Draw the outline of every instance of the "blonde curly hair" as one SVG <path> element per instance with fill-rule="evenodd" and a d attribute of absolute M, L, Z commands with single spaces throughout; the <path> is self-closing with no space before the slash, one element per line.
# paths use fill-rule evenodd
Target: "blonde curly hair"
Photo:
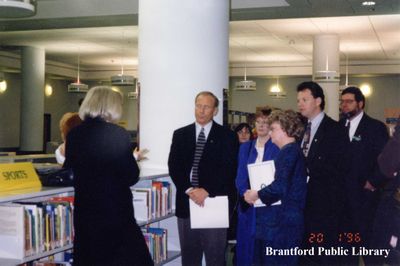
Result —
<path fill-rule="evenodd" d="M 293 137 L 297 140 L 299 140 L 300 139 L 302 135 L 304 130 L 304 126 L 300 118 L 299 114 L 292 110 L 273 110 L 268 118 L 268 124 L 270 125 L 275 122 L 279 123 L 282 129 L 288 136 L 289 137 Z"/>

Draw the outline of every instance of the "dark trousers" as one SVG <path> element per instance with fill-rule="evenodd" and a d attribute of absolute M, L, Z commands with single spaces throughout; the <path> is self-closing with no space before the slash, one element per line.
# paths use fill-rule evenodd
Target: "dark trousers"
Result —
<path fill-rule="evenodd" d="M 182 266 L 196 266 L 202 264 L 202 258 L 204 253 L 207 266 L 221 266 L 225 265 L 225 253 L 227 241 L 227 229 L 224 228 L 220 229 L 191 229 L 190 224 L 190 218 L 178 218 L 178 228 L 181 250 Z"/>

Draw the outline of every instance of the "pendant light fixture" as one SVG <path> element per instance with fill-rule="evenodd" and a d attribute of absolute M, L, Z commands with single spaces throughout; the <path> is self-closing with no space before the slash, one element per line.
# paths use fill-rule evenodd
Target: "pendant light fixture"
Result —
<path fill-rule="evenodd" d="M 337 71 L 331 70 L 329 70 L 329 58 L 327 54 L 326 59 L 326 66 L 325 70 L 316 71 L 314 77 L 314 81 L 319 82 L 335 82 L 340 81 L 340 77 Z"/>
<path fill-rule="evenodd" d="M 347 87 L 354 86 L 354 87 L 357 85 L 349 85 L 348 80 L 348 58 L 347 54 L 345 54 L 346 58 L 345 73 L 345 83 L 344 85 L 340 85 L 339 88 L 339 99 L 340 97 L 340 96 L 343 90 L 347 88 Z"/>
<path fill-rule="evenodd" d="M 255 82 L 251 80 L 247 80 L 247 57 L 245 53 L 244 71 L 244 79 L 240 81 L 235 82 L 235 90 L 240 91 L 255 91 L 256 89 L 256 82 Z M 247 54 L 247 44 L 245 45 L 246 51 Z"/>
<path fill-rule="evenodd" d="M 124 69 L 123 58 L 121 58 L 121 73 L 117 75 L 111 76 L 111 84 L 115 86 L 134 86 L 136 82 L 136 80 L 134 77 L 134 76 L 124 74 Z"/>
<path fill-rule="evenodd" d="M 68 85 L 68 92 L 75 93 L 83 92 L 87 92 L 88 90 L 88 85 L 80 82 L 80 56 L 78 53 L 78 60 L 77 77 L 77 81 Z"/>
<path fill-rule="evenodd" d="M 121 57 L 121 73 L 113 76 L 111 76 L 111 84 L 115 86 L 135 86 L 136 82 L 136 80 L 134 76 L 124 74 L 124 58 L 125 54 L 124 52 L 125 50 L 123 46 L 121 49 L 122 52 Z M 125 39 L 125 35 L 123 31 L 122 33 L 122 38 L 124 42 Z"/>
<path fill-rule="evenodd" d="M 29 17 L 35 15 L 36 11 L 35 9 L 36 7 L 36 1 L 32 0 L 0 0 L 0 18 L 16 18 Z"/>

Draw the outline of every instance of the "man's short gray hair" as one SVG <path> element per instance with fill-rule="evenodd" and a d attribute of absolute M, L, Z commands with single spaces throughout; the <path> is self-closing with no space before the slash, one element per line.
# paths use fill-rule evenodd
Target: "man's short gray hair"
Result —
<path fill-rule="evenodd" d="M 214 107 L 217 108 L 218 108 L 219 104 L 219 100 L 218 99 L 212 92 L 208 91 L 203 91 L 199 93 L 198 93 L 195 98 L 195 102 L 196 102 L 198 97 L 201 96 L 209 96 L 213 98 L 214 100 Z"/>

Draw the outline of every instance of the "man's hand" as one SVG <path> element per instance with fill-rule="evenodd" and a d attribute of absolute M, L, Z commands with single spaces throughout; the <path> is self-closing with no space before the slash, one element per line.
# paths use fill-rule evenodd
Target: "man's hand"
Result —
<path fill-rule="evenodd" d="M 376 188 L 367 180 L 364 186 L 364 189 L 368 190 L 372 192 L 376 190 Z"/>
<path fill-rule="evenodd" d="M 254 204 L 256 200 L 257 201 L 259 199 L 258 194 L 256 190 L 247 190 L 244 194 L 244 198 L 246 202 L 250 204 Z"/>
<path fill-rule="evenodd" d="M 150 151 L 148 149 L 144 149 L 140 150 L 136 147 L 133 152 L 133 156 L 135 157 L 136 161 L 140 161 L 145 160 L 148 158 L 144 156 Z"/>
<path fill-rule="evenodd" d="M 195 188 L 188 192 L 189 197 L 190 197 L 191 201 L 192 200 L 198 205 L 202 207 L 204 206 L 204 201 L 209 195 L 209 194 L 205 189 L 201 188 Z"/>

